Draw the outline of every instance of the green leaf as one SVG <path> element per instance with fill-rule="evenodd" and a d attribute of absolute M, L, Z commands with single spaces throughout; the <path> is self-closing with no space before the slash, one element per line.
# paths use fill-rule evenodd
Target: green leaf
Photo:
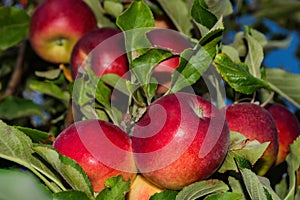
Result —
<path fill-rule="evenodd" d="M 133 1 L 127 10 L 126 10 L 118 17 L 116 22 L 119 27 L 124 31 L 138 28 L 153 27 L 154 25 L 154 18 L 151 9 L 145 4 L 143 0 L 141 1 Z"/>
<path fill-rule="evenodd" d="M 53 191 L 57 192 L 65 189 L 57 176 L 42 162 L 32 155 L 33 152 L 32 147 L 32 142 L 29 137 L 22 132 L 17 129 L 7 125 L 0 120 L 0 157 L 22 165 L 32 171 L 36 175 Z M 49 180 L 54 181 L 49 183 Z"/>
<path fill-rule="evenodd" d="M 240 169 L 240 172 L 242 176 L 244 184 L 251 199 L 260 200 L 268 200 L 265 190 L 263 186 L 260 182 L 258 177 L 255 173 L 248 169 L 244 168 L 245 169 Z"/>
<path fill-rule="evenodd" d="M 50 69 L 52 70 L 44 71 L 35 71 L 35 74 L 36 76 L 48 79 L 54 79 L 58 78 L 61 73 L 61 69 Z"/>
<path fill-rule="evenodd" d="M 126 52 L 130 52 L 128 54 L 130 64 L 134 57 L 134 53 L 139 50 L 141 51 L 146 48 L 149 48 L 151 45 L 146 36 L 146 32 L 151 31 L 150 27 L 154 27 L 154 18 L 151 9 L 142 1 L 133 1 L 127 9 L 117 18 L 116 23 L 119 28 L 125 33 L 125 38 Z"/>
<path fill-rule="evenodd" d="M 95 99 L 101 104 L 105 107 L 109 107 L 111 106 L 110 104 L 111 94 L 111 90 L 104 82 L 99 79 L 95 93 Z"/>
<path fill-rule="evenodd" d="M 42 111 L 41 107 L 33 102 L 33 101 L 28 99 L 24 99 L 12 96 L 8 96 L 0 101 L 0 118 L 10 120 L 23 117 L 29 117 L 35 115 L 37 115 L 45 119 L 45 115 Z"/>
<path fill-rule="evenodd" d="M 241 93 L 247 94 L 251 94 L 260 88 L 265 88 L 270 89 L 270 88 L 269 84 L 265 81 L 261 79 L 256 78 L 252 76 L 248 69 L 248 67 L 243 64 L 238 64 L 233 62 L 226 54 L 220 53 L 219 55 L 218 53 L 213 63 L 218 71 L 227 83 L 235 90 Z"/>
<path fill-rule="evenodd" d="M 83 0 L 84 2 L 88 4 L 91 9 L 92 9 L 95 16 L 97 20 L 98 27 L 113 27 L 117 26 L 105 15 L 105 10 L 102 8 L 101 3 L 99 0 Z"/>
<path fill-rule="evenodd" d="M 284 198 L 288 193 L 289 192 L 288 189 L 287 178 L 289 177 L 283 177 L 281 181 L 277 184 L 275 186 L 275 190 L 278 195 L 279 195 L 280 199 L 284 199 Z"/>
<path fill-rule="evenodd" d="M 121 175 L 117 175 L 119 176 L 111 177 L 106 180 L 105 184 L 106 188 L 102 190 L 96 198 L 96 200 L 122 200 L 124 199 L 127 192 L 129 192 L 130 188 L 130 180 L 126 181 L 124 181 Z"/>
<path fill-rule="evenodd" d="M 216 16 L 209 10 L 206 4 L 203 0 L 195 0 L 192 7 L 191 11 L 191 15 L 196 22 L 200 24 L 209 29 L 210 29 L 216 24 L 218 20 Z"/>
<path fill-rule="evenodd" d="M 35 80 L 31 80 L 29 83 L 29 88 L 33 90 L 37 91 L 43 94 L 45 94 L 51 96 L 60 100 L 66 105 L 68 105 L 70 97 L 69 93 L 67 91 L 63 91 L 59 86 L 52 82 L 39 81 Z"/>
<path fill-rule="evenodd" d="M 206 180 L 197 182 L 189 185 L 185 187 L 180 191 L 176 197 L 176 200 L 183 200 L 181 199 L 189 200 L 193 200 L 202 197 L 207 196 L 205 195 L 221 192 L 225 192 L 229 190 L 229 187 L 223 182 L 219 180 L 215 179 L 209 179 L 211 180 Z"/>
<path fill-rule="evenodd" d="M 130 95 L 130 91 L 128 89 L 126 85 L 131 83 L 129 82 L 131 81 L 126 80 L 115 74 L 106 74 L 102 76 L 101 75 L 101 80 L 106 84 L 123 93 L 129 96 Z"/>
<path fill-rule="evenodd" d="M 241 62 L 239 55 L 239 52 L 233 47 L 229 45 L 222 45 L 222 53 L 226 54 L 233 62 L 237 63 Z"/>
<path fill-rule="evenodd" d="M 262 155 L 268 146 L 269 142 L 262 143 L 262 144 L 255 140 L 251 141 L 249 141 L 246 137 L 241 134 L 237 132 L 230 132 L 230 139 L 231 141 L 229 147 L 228 152 L 224 161 L 220 169 L 219 168 L 219 172 L 223 173 L 229 170 L 237 171 L 238 170 L 236 166 L 235 159 L 237 157 L 242 157 L 250 162 L 251 165 L 254 165 L 257 161 Z"/>
<path fill-rule="evenodd" d="M 33 146 L 33 150 L 37 153 L 55 169 L 64 179 L 74 190 L 76 190 L 84 192 L 87 196 L 91 198 L 93 197 L 93 193 L 92 189 L 91 184 L 88 178 L 81 167 L 73 160 L 72 159 L 67 157 L 60 154 L 54 149 L 50 147 L 46 146 L 38 145 Z"/>
<path fill-rule="evenodd" d="M 74 190 L 70 190 L 61 192 L 57 193 L 54 193 L 53 196 L 53 200 L 91 200 L 85 193 L 80 191 Z"/>
<path fill-rule="evenodd" d="M 179 67 L 175 70 L 174 70 L 171 81 L 171 87 L 170 91 L 173 93 L 181 90 L 182 89 L 195 83 L 208 68 L 212 62 L 212 58 L 204 48 L 200 48 L 199 50 L 195 52 L 191 49 L 187 49 L 181 54 Z"/>
<path fill-rule="evenodd" d="M 40 183 L 33 175 L 28 172 L 21 171 L 17 170 L 14 170 L 0 169 L 0 199 L 3 200 L 31 200 L 35 199 L 48 200 L 52 200 L 52 194 L 43 186 Z"/>
<path fill-rule="evenodd" d="M 53 135 L 43 131 L 35 129 L 27 128 L 28 127 L 15 126 L 15 128 L 16 128 L 24 133 L 31 138 L 32 141 L 36 143 L 52 143 L 53 139 L 54 141 L 54 137 Z"/>
<path fill-rule="evenodd" d="M 175 200 L 178 193 L 178 191 L 166 190 L 163 191 L 158 193 L 155 193 L 155 194 L 151 196 L 149 200 Z"/>
<path fill-rule="evenodd" d="M 274 69 L 266 68 L 266 80 L 269 84 L 272 89 L 273 90 L 288 100 L 292 103 L 298 106 L 300 106 L 300 87 L 298 87 L 300 84 L 300 75 L 296 74 L 293 74 L 281 69 Z"/>
<path fill-rule="evenodd" d="M 268 193 L 271 198 L 269 199 L 274 200 L 281 200 L 281 199 L 276 193 L 271 186 L 269 179 L 265 177 L 262 177 L 258 176 L 258 177 L 264 188 L 266 193 Z"/>
<path fill-rule="evenodd" d="M 222 34 L 224 30 L 223 18 L 221 17 L 211 29 L 204 35 L 202 37 L 199 42 L 199 44 L 205 47 L 208 43 L 212 43 L 211 46 L 212 46 L 216 47 L 218 43 L 222 40 Z M 215 40 L 216 41 L 218 42 L 211 42 Z M 208 49 L 207 46 L 206 49 Z M 214 57 L 213 55 L 212 57 Z"/>
<path fill-rule="evenodd" d="M 72 97 L 73 97 L 73 103 L 80 109 L 83 119 L 100 119 L 108 121 L 107 114 L 116 125 L 119 121 L 118 117 L 119 115 L 119 111 L 111 106 L 111 96 L 112 92 L 110 88 L 102 81 L 105 80 L 111 84 L 117 84 L 120 79 L 119 77 L 117 80 L 116 76 L 110 75 L 105 75 L 105 77 L 97 77 L 93 71 L 89 67 L 85 67 L 85 72 L 87 73 L 83 73 L 81 78 L 77 79 L 74 81 Z M 112 77 L 115 80 L 108 80 Z"/>
<path fill-rule="evenodd" d="M 247 41 L 248 47 L 248 51 L 247 55 L 245 59 L 245 63 L 249 68 L 249 70 L 250 74 L 257 78 L 261 78 L 261 69 L 260 71 L 261 64 L 263 60 L 264 56 L 263 52 L 263 48 L 261 44 L 249 34 L 246 34 L 245 38 Z"/>
<path fill-rule="evenodd" d="M 1 8 L 0 6 L 0 50 L 4 50 L 15 45 L 21 41 L 27 36 L 29 29 L 29 22 L 30 18 L 26 11 L 24 10 L 13 7 L 2 6 Z"/>
<path fill-rule="evenodd" d="M 300 136 L 298 136 L 296 140 L 289 146 L 290 148 L 290 152 L 287 157 L 286 160 L 288 166 L 288 170 L 287 170 L 289 178 L 289 191 L 285 199 L 293 199 L 296 189 L 296 180 L 297 182 L 296 170 L 299 169 L 300 165 L 300 156 L 299 158 L 300 152 Z"/>
<path fill-rule="evenodd" d="M 164 49 L 151 49 L 144 54 L 133 60 L 131 67 L 132 72 L 136 77 L 138 81 L 138 85 L 140 85 L 143 89 L 149 103 L 151 102 L 151 98 L 155 95 L 155 90 L 152 90 L 153 81 L 150 85 L 152 78 L 151 80 L 151 75 L 154 68 L 161 62 L 166 59 L 171 57 L 172 55 L 173 54 L 169 51 Z"/>
<path fill-rule="evenodd" d="M 220 16 L 225 16 L 230 15 L 233 11 L 232 5 L 230 1 L 231 0 L 215 0 L 213 1 L 209 0 L 205 0 L 205 2 L 210 12 L 211 12 L 218 18 L 222 17 Z"/>
<path fill-rule="evenodd" d="M 115 17 L 116 18 L 121 14 L 123 10 L 123 6 L 122 3 L 109 0 L 105 0 L 103 4 L 104 10 L 109 14 Z"/>
<path fill-rule="evenodd" d="M 241 194 L 230 192 L 227 192 L 219 194 L 214 194 L 210 195 L 203 199 L 206 200 L 238 200 L 242 199 L 243 196 Z"/>
<path fill-rule="evenodd" d="M 187 35 L 190 35 L 190 32 L 193 27 L 192 23 L 191 22 L 191 17 L 189 11 L 189 9 L 187 5 L 184 1 L 180 0 L 172 0 L 172 2 L 171 4 L 169 0 L 158 0 L 159 3 L 168 16 L 172 21 L 178 30 L 179 31 Z"/>
<path fill-rule="evenodd" d="M 238 179 L 231 176 L 229 176 L 228 179 L 229 184 L 232 192 L 234 193 L 243 194 L 244 196 L 244 192 L 243 187 L 241 183 Z"/>

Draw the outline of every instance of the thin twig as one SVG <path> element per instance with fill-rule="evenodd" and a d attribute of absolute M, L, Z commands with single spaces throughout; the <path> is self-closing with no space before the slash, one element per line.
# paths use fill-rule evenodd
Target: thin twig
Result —
<path fill-rule="evenodd" d="M 268 103 L 270 103 L 274 96 L 275 92 L 273 91 L 271 91 L 269 96 L 261 105 L 261 107 L 265 107 Z"/>
<path fill-rule="evenodd" d="M 74 118 L 73 113 L 74 115 L 72 100 L 70 100 L 68 109 L 67 110 L 65 119 L 64 123 L 64 127 L 66 128 L 72 124 L 73 122 L 74 124 Z"/>
<path fill-rule="evenodd" d="M 21 79 L 23 71 L 23 67 L 24 63 L 25 53 L 27 40 L 23 40 L 25 41 L 22 41 L 18 50 L 18 55 L 16 63 L 14 70 L 7 87 L 2 97 L 0 98 L 4 98 L 13 94 L 19 83 Z"/>

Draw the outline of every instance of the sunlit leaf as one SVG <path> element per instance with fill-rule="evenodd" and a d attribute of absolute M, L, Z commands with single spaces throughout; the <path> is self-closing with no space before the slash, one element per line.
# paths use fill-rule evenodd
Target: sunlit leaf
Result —
<path fill-rule="evenodd" d="M 91 200 L 85 193 L 80 191 L 74 190 L 67 190 L 69 191 L 65 191 L 56 193 L 53 194 L 53 200 Z"/>
<path fill-rule="evenodd" d="M 221 192 L 225 192 L 229 190 L 229 187 L 223 182 L 219 180 L 213 179 L 209 179 L 211 180 L 206 180 L 197 182 L 189 185 L 185 187 L 180 191 L 176 197 L 176 200 L 183 200 L 181 199 L 190 200 L 196 199 L 202 197 L 203 197 L 209 194 Z"/>
<path fill-rule="evenodd" d="M 166 190 L 161 191 L 163 192 L 156 193 L 150 197 L 150 200 L 175 200 L 178 193 L 178 191 Z"/>
<path fill-rule="evenodd" d="M 52 82 L 39 81 L 35 80 L 31 80 L 29 83 L 29 88 L 36 91 L 40 92 L 40 93 L 48 95 L 63 101 L 66 105 L 68 104 L 70 96 L 68 92 L 61 89 L 59 86 Z"/>
<path fill-rule="evenodd" d="M 88 178 L 80 166 L 73 160 L 60 154 L 54 149 L 46 146 L 36 145 L 32 149 L 37 153 L 53 167 L 64 179 L 74 190 L 78 190 L 83 192 L 87 194 L 87 196 L 92 197 L 93 195 L 91 184 Z"/>
<path fill-rule="evenodd" d="M 236 157 L 242 157 L 246 159 L 250 162 L 251 165 L 254 165 L 257 161 L 262 155 L 268 146 L 269 142 L 262 143 L 262 144 L 255 140 L 253 141 L 249 141 L 246 137 L 239 133 L 235 132 L 230 132 L 230 140 L 231 140 L 228 152 L 224 161 L 224 162 L 219 170 L 222 173 L 227 171 L 228 170 L 232 170 L 237 171 L 235 160 Z"/>
<path fill-rule="evenodd" d="M 242 199 L 242 195 L 237 193 L 229 192 L 224 192 L 226 193 L 214 194 L 210 195 L 203 199 L 206 200 L 238 200 Z"/>
<path fill-rule="evenodd" d="M 247 94 L 251 94 L 260 88 L 265 88 L 270 89 L 270 88 L 269 84 L 265 81 L 256 77 L 252 76 L 248 69 L 248 67 L 243 64 L 239 64 L 235 63 L 225 54 L 222 53 L 217 55 L 214 61 L 214 64 L 221 75 L 228 84 L 235 90 L 242 93 Z"/>
<path fill-rule="evenodd" d="M 191 21 L 191 17 L 189 13 L 189 9 L 184 1 L 180 0 L 172 0 L 172 2 L 171 4 L 169 0 L 158 0 L 159 3 L 170 18 L 178 30 L 183 33 L 187 35 L 190 35 L 190 31 L 193 27 Z"/>
<path fill-rule="evenodd" d="M 111 199 L 118 200 L 123 200 L 127 192 L 129 192 L 130 188 L 130 180 L 126 181 L 124 181 L 121 175 L 117 175 L 119 176 L 108 178 L 105 183 L 106 188 L 101 191 L 96 198 L 96 200 L 113 200 Z"/>
<path fill-rule="evenodd" d="M 50 189 L 55 191 L 59 191 L 58 187 L 64 190 L 64 187 L 57 176 L 42 162 L 38 159 L 32 155 L 33 151 L 32 148 L 33 144 L 29 137 L 22 132 L 15 128 L 8 126 L 4 122 L 0 121 L 0 157 L 22 165 L 30 170 L 42 180 Z M 47 178 L 54 182 L 50 183 Z"/>
<path fill-rule="evenodd" d="M 126 49 L 128 53 L 129 62 L 131 63 L 132 59 L 135 57 L 134 52 L 145 49 L 150 47 L 151 45 L 146 36 L 146 32 L 150 30 L 151 27 L 154 27 L 154 18 L 151 9 L 142 1 L 133 1 L 127 9 L 117 18 L 116 23 L 121 30 L 124 31 L 126 40 Z"/>
<path fill-rule="evenodd" d="M 300 106 L 300 86 L 299 88 L 300 82 L 300 75 L 298 74 L 293 74 L 281 69 L 275 69 L 267 68 L 266 71 L 266 79 L 269 83 L 270 87 L 276 92 L 294 104 L 298 106 Z"/>
<path fill-rule="evenodd" d="M 15 126 L 15 128 L 16 128 L 24 133 L 31 138 L 32 141 L 36 143 L 52 143 L 54 139 L 54 137 L 53 135 L 43 131 L 36 129 L 26 128 L 28 127 Z"/>
<path fill-rule="evenodd" d="M 290 146 L 290 152 L 287 157 L 286 160 L 288 166 L 288 170 L 287 170 L 289 177 L 289 191 L 285 199 L 292 199 L 296 190 L 296 183 L 297 179 L 296 178 L 296 170 L 298 170 L 300 166 L 300 156 L 299 158 L 300 152 L 300 136 L 298 136 L 298 137 Z"/>

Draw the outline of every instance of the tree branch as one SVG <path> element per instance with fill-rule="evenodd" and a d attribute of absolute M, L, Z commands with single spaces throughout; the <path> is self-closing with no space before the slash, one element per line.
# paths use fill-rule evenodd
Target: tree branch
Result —
<path fill-rule="evenodd" d="M 23 70 L 24 60 L 27 40 L 23 40 L 25 41 L 22 41 L 18 50 L 18 55 L 15 67 L 10 79 L 10 80 L 4 93 L 2 97 L 0 98 L 4 98 L 13 94 L 21 79 L 22 74 Z"/>

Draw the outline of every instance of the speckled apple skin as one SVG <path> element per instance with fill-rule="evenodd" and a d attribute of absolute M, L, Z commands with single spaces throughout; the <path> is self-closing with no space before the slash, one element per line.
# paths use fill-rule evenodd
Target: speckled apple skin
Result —
<path fill-rule="evenodd" d="M 101 76 L 110 73 L 115 74 L 121 77 L 127 73 L 129 68 L 129 64 L 127 59 L 125 47 L 125 40 L 124 36 L 119 29 L 115 28 L 107 27 L 96 29 L 89 32 L 82 36 L 79 41 L 75 45 L 71 55 L 71 73 L 74 80 L 77 76 L 79 66 L 85 68 L 83 67 L 89 66 L 94 71 L 97 76 Z M 85 62 L 87 59 L 91 60 L 90 63 Z"/>
<path fill-rule="evenodd" d="M 273 165 L 275 163 L 278 151 L 278 139 L 276 126 L 274 120 L 267 110 L 259 105 L 253 103 L 247 102 L 240 103 L 228 105 L 225 109 L 227 122 L 231 131 L 239 132 L 240 133 L 250 140 L 256 140 L 261 143 L 270 142 L 270 143 L 266 150 L 259 161 L 255 164 L 254 168 L 256 172 L 260 175 L 264 175 Z"/>
<path fill-rule="evenodd" d="M 39 4 L 39 5 L 34 12 L 31 18 L 30 25 L 30 42 L 33 49 L 40 57 L 49 62 L 56 63 L 69 63 L 72 49 L 81 36 L 87 32 L 97 27 L 97 22 L 93 12 L 87 4 L 80 0 L 46 0 Z M 65 45 L 60 45 L 57 44 L 58 39 L 64 39 Z"/>
<path fill-rule="evenodd" d="M 145 178 L 162 188 L 177 190 L 192 183 L 209 177 L 216 171 L 223 161 L 227 153 L 229 142 L 229 130 L 223 114 L 209 102 L 193 94 L 179 92 L 174 94 L 167 95 L 157 100 L 149 106 L 147 112 L 136 125 L 133 132 L 132 143 L 133 150 L 136 162 L 138 168 Z M 201 117 L 194 112 L 202 111 Z"/>
<path fill-rule="evenodd" d="M 83 169 L 89 178 L 91 182 L 94 191 L 99 192 L 104 188 L 104 184 L 107 178 L 121 174 L 125 180 L 134 179 L 136 175 L 136 169 L 131 150 L 131 142 L 129 136 L 116 126 L 108 122 L 97 120 L 86 120 L 84 121 L 77 122 L 61 132 L 54 142 L 53 147 L 58 150 L 61 154 L 71 158 L 78 162 L 78 163 Z M 107 165 L 108 162 L 111 165 Z M 123 171 L 119 169 L 125 169 Z"/>
<path fill-rule="evenodd" d="M 299 122 L 295 115 L 286 107 L 280 104 L 276 103 L 270 104 L 272 103 L 268 104 L 267 104 L 265 108 L 267 109 L 272 116 L 275 121 L 276 127 L 277 127 L 279 143 L 279 149 L 277 158 L 276 163 L 277 165 L 283 162 L 290 151 L 289 145 L 293 143 L 293 142 L 300 134 L 300 127 Z"/>

